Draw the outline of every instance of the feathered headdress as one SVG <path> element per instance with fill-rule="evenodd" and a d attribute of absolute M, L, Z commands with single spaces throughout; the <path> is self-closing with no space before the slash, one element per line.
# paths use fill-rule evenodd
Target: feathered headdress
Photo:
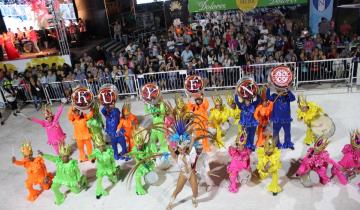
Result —
<path fill-rule="evenodd" d="M 268 100 L 266 95 L 267 89 L 264 85 L 260 90 L 261 101 L 263 102 Z"/>
<path fill-rule="evenodd" d="M 125 101 L 124 105 L 123 103 L 122 111 L 123 115 L 127 115 L 130 114 L 131 110 L 131 105 L 129 101 Z"/>
<path fill-rule="evenodd" d="M 28 156 L 33 153 L 32 147 L 30 142 L 28 141 L 24 143 L 21 145 L 21 151 L 24 156 Z"/>
<path fill-rule="evenodd" d="M 241 129 L 241 130 L 238 135 L 235 142 L 237 145 L 241 145 L 244 146 L 246 144 L 247 140 L 247 134 L 245 129 Z"/>
<path fill-rule="evenodd" d="M 185 122 L 184 121 L 180 119 L 181 120 L 176 121 L 174 126 L 175 132 L 170 137 L 170 141 L 176 143 L 178 147 L 183 148 L 190 146 L 191 140 L 189 133 L 187 133 L 186 127 L 187 127 Z"/>
<path fill-rule="evenodd" d="M 360 130 L 358 129 L 356 130 L 355 130 L 350 133 L 351 141 L 351 145 L 355 148 L 360 150 Z"/>
<path fill-rule="evenodd" d="M 267 153 L 273 153 L 276 147 L 276 142 L 275 142 L 273 137 L 272 136 L 268 136 L 265 141 L 264 146 L 264 151 Z"/>
<path fill-rule="evenodd" d="M 298 102 L 297 100 L 298 106 L 299 108 L 306 107 L 308 106 L 306 98 L 304 95 L 299 95 L 298 98 Z"/>
<path fill-rule="evenodd" d="M 183 99 L 180 94 L 177 93 L 175 96 L 175 100 L 176 108 L 181 109 L 185 106 L 185 103 Z"/>
<path fill-rule="evenodd" d="M 320 136 L 315 142 L 314 147 L 314 151 L 315 153 L 319 153 L 324 150 L 325 150 L 325 149 L 329 143 L 328 138 L 327 140 L 324 136 Z"/>
<path fill-rule="evenodd" d="M 49 117 L 53 117 L 55 115 L 52 113 L 51 106 L 48 104 L 47 103 L 44 107 L 44 115 L 45 119 Z"/>
<path fill-rule="evenodd" d="M 64 156 L 70 156 L 71 152 L 71 145 L 61 144 L 59 147 L 59 155 Z"/>
<path fill-rule="evenodd" d="M 216 107 L 216 105 L 222 106 L 223 105 L 223 101 L 221 97 L 222 96 L 213 96 L 212 99 Z"/>

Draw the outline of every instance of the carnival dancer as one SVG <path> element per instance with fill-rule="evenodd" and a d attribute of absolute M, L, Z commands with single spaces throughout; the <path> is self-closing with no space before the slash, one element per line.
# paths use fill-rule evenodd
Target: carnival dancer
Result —
<path fill-rule="evenodd" d="M 231 158 L 231 161 L 227 167 L 227 171 L 229 175 L 230 183 L 228 188 L 230 192 L 234 193 L 238 192 L 239 186 L 239 182 L 238 178 L 239 174 L 241 171 L 245 170 L 249 171 L 249 174 L 251 174 L 250 161 L 251 150 L 245 147 L 246 143 L 247 136 L 246 135 L 246 131 L 242 131 L 240 135 L 238 135 L 235 144 L 235 148 L 234 146 L 230 146 L 228 150 L 228 152 Z"/>
<path fill-rule="evenodd" d="M 217 97 L 213 97 L 213 99 L 215 107 L 211 109 L 210 110 L 209 120 L 209 124 L 212 128 L 216 129 L 216 146 L 220 148 L 224 146 L 224 142 L 221 138 L 225 135 L 222 128 L 223 125 L 228 122 L 229 115 L 229 111 L 227 108 L 223 103 L 222 98 L 219 96 L 215 96 Z"/>
<path fill-rule="evenodd" d="M 127 145 L 128 151 L 129 152 L 131 151 L 134 145 L 133 138 L 133 130 L 137 128 L 138 124 L 138 120 L 136 116 L 132 113 L 131 112 L 131 107 L 130 103 L 126 102 L 125 103 L 122 108 L 122 115 L 120 119 L 120 121 L 117 127 L 117 133 L 119 133 L 122 128 L 125 132 L 125 137 Z"/>
<path fill-rule="evenodd" d="M 205 98 L 204 97 L 202 92 L 201 94 L 199 94 L 195 95 L 194 100 L 195 98 L 195 103 L 190 102 L 190 100 L 188 101 L 187 106 L 191 113 L 195 116 L 194 119 L 194 129 L 196 130 L 195 135 L 198 138 L 203 136 L 202 141 L 203 148 L 205 152 L 209 152 L 210 150 L 209 140 L 206 136 L 207 134 L 204 130 L 208 130 L 208 116 L 207 114 L 209 105 L 209 101 Z"/>
<path fill-rule="evenodd" d="M 165 102 L 159 101 L 154 104 L 154 105 L 150 104 L 146 104 L 145 107 L 145 112 L 151 115 L 152 117 L 152 123 L 154 127 L 151 131 L 150 138 L 150 148 L 153 153 L 160 152 L 167 152 L 168 150 L 164 132 L 164 119 L 165 121 L 166 108 L 164 103 Z M 160 147 L 158 150 L 157 146 L 158 142 Z"/>
<path fill-rule="evenodd" d="M 24 158 L 21 160 L 17 160 L 13 155 L 12 159 L 12 163 L 19 166 L 23 166 L 26 170 L 28 176 L 25 182 L 26 187 L 29 192 L 27 199 L 30 201 L 35 201 L 40 194 L 41 194 L 43 190 L 47 190 L 50 189 L 52 182 L 53 174 L 48 172 L 44 162 L 43 158 L 40 156 L 33 158 L 33 152 L 32 147 L 30 143 L 24 143 L 21 147 L 21 151 Z M 41 190 L 37 190 L 32 187 L 35 185 L 40 185 Z"/>
<path fill-rule="evenodd" d="M 264 143 L 264 147 L 261 147 L 257 149 L 258 159 L 257 170 L 260 176 L 261 181 L 262 180 L 269 176 L 273 177 L 271 182 L 268 186 L 268 191 L 273 193 L 274 196 L 281 192 L 282 190 L 278 183 L 279 177 L 279 171 L 282 166 L 280 158 L 281 154 L 281 152 L 276 146 L 276 144 L 274 140 L 271 136 L 268 136 Z"/>
<path fill-rule="evenodd" d="M 306 136 L 304 140 L 304 143 L 309 146 L 311 144 L 316 140 L 316 138 L 312 130 L 312 125 L 311 125 L 313 121 L 323 114 L 324 114 L 323 110 L 320 106 L 313 102 L 307 102 L 306 98 L 302 95 L 298 97 L 298 105 L 297 116 L 298 120 L 303 120 L 304 122 L 307 126 Z"/>
<path fill-rule="evenodd" d="M 41 120 L 34 117 L 30 117 L 26 118 L 40 125 L 44 128 L 45 128 L 47 135 L 48 138 L 47 143 L 52 146 L 55 153 L 57 156 L 59 153 L 59 145 L 64 144 L 65 142 L 66 135 L 63 131 L 62 127 L 60 125 L 59 120 L 61 115 L 63 111 L 63 105 L 60 105 L 55 115 L 53 114 L 51 110 L 50 105 L 45 105 L 44 112 L 44 114 L 45 120 Z"/>
<path fill-rule="evenodd" d="M 169 150 L 173 159 L 177 164 L 180 170 L 179 178 L 178 179 L 176 188 L 172 195 L 171 199 L 167 207 L 167 210 L 171 210 L 173 207 L 173 203 L 178 195 L 181 191 L 186 183 L 189 182 L 191 186 L 193 195 L 192 196 L 192 205 L 196 208 L 198 204 L 197 200 L 198 192 L 198 186 L 196 174 L 194 166 L 197 164 L 192 162 L 189 154 L 194 143 L 195 139 L 191 137 L 191 133 L 186 129 L 188 126 L 184 121 L 180 120 L 175 123 L 174 129 L 175 127 L 175 133 L 171 137 L 171 141 L 175 142 L 177 146 L 176 149 L 176 153 L 170 145 Z"/>
<path fill-rule="evenodd" d="M 134 138 L 135 144 L 135 145 L 133 149 L 128 155 L 132 156 L 136 161 L 136 165 L 132 171 L 135 177 L 135 182 L 136 194 L 139 195 L 143 195 L 147 194 L 147 190 L 145 189 L 143 184 L 142 182 L 144 178 L 148 173 L 152 172 L 155 168 L 155 163 L 154 158 L 156 157 L 155 153 L 153 153 L 150 147 L 149 142 L 146 142 L 146 137 L 145 139 L 146 133 L 144 129 L 145 128 L 140 127 L 134 132 L 135 134 Z"/>
<path fill-rule="evenodd" d="M 204 184 L 206 188 L 206 191 L 210 191 L 211 189 L 214 185 L 214 183 L 211 178 L 211 172 L 209 162 L 210 164 L 210 158 L 208 154 L 204 152 L 203 151 L 203 147 L 201 143 L 197 142 L 195 142 L 193 147 L 190 152 L 190 158 L 192 163 L 196 164 L 191 167 L 194 168 L 197 175 L 198 180 L 198 184 L 200 185 Z"/>
<path fill-rule="evenodd" d="M 256 120 L 257 120 L 259 124 L 257 130 L 257 136 L 258 138 L 256 144 L 257 147 L 263 146 L 265 140 L 264 133 L 264 131 L 265 133 L 270 122 L 270 117 L 272 112 L 273 106 L 273 102 L 269 101 L 266 97 L 266 89 L 264 88 L 261 93 L 261 104 L 259 104 L 255 111 L 254 116 Z"/>
<path fill-rule="evenodd" d="M 340 168 L 341 168 L 339 164 L 330 158 L 329 154 L 326 150 L 326 148 L 329 143 L 329 141 L 323 137 L 319 137 L 316 141 L 313 147 L 309 148 L 306 155 L 301 161 L 301 163 L 296 173 L 297 176 L 302 176 L 306 174 L 311 170 L 315 171 L 318 175 L 320 179 L 320 183 L 324 185 L 331 181 L 327 174 L 327 169 L 330 164 L 334 165 L 333 166 L 331 171 L 333 176 L 337 176 L 338 179 L 341 184 L 345 185 L 347 182 L 345 175 L 341 172 Z"/>
<path fill-rule="evenodd" d="M 340 166 L 344 169 L 348 179 L 354 178 L 358 172 L 359 174 L 360 172 L 360 130 L 356 130 L 351 132 L 350 137 L 351 143 L 344 146 L 342 150 L 343 155 L 344 155 L 342 159 L 338 162 Z M 358 186 L 360 189 L 360 183 L 359 181 Z"/>
<path fill-rule="evenodd" d="M 89 156 L 92 152 L 92 148 L 91 135 L 87 126 L 87 121 L 93 117 L 93 112 L 92 110 L 87 114 L 74 107 L 73 107 L 69 109 L 68 116 L 69 121 L 73 123 L 74 129 L 74 139 L 76 140 L 78 149 L 79 149 L 79 158 L 80 162 L 83 162 L 88 160 L 85 155 L 84 147 L 86 144 L 86 148 L 87 156 Z"/>
<path fill-rule="evenodd" d="M 118 133 L 117 130 L 117 126 L 119 125 L 120 119 L 120 111 L 119 109 L 115 107 L 115 103 L 112 103 L 114 104 L 104 106 L 101 111 L 104 116 L 105 116 L 106 120 L 106 128 L 105 130 L 111 139 L 112 149 L 113 147 L 114 152 L 114 156 L 115 160 L 120 160 L 118 159 L 125 160 L 123 159 L 129 160 L 123 156 L 127 153 L 127 151 L 126 142 L 124 132 L 125 132 L 122 128 Z M 121 153 L 119 157 L 118 148 L 118 144 L 120 144 L 122 148 L 122 152 Z"/>
<path fill-rule="evenodd" d="M 285 91 L 278 89 L 277 92 L 270 95 L 270 88 L 268 88 L 266 94 L 269 101 L 273 102 L 273 110 L 271 114 L 270 120 L 272 121 L 273 125 L 273 136 L 276 141 L 276 146 L 281 149 L 282 148 L 286 149 L 289 148 L 294 150 L 294 145 L 291 139 L 291 120 L 292 122 L 290 103 L 296 100 L 295 96 L 290 90 L 286 89 Z M 284 142 L 285 143 L 281 144 L 279 134 L 282 127 L 284 129 L 285 137 Z"/>
<path fill-rule="evenodd" d="M 87 121 L 87 126 L 91 135 L 92 142 L 95 147 L 96 147 L 97 144 L 94 143 L 98 142 L 102 142 L 105 141 L 104 136 L 102 130 L 104 127 L 104 123 L 102 119 L 102 117 L 99 110 L 99 106 L 96 102 L 93 106 L 92 111 L 93 109 L 93 117 L 88 120 Z"/>
<path fill-rule="evenodd" d="M 110 193 L 104 189 L 103 190 L 102 181 L 105 176 L 107 176 L 114 186 L 118 180 L 117 175 L 117 169 L 114 158 L 114 153 L 113 149 L 109 148 L 107 148 L 105 141 L 101 138 L 96 138 L 94 142 L 95 146 L 95 148 L 89 158 L 92 159 L 97 162 L 96 177 L 96 197 L 98 200 L 102 196 L 106 196 Z"/>
<path fill-rule="evenodd" d="M 246 130 L 247 136 L 246 147 L 252 150 L 253 151 L 255 151 L 254 140 L 256 130 L 258 123 L 254 117 L 254 113 L 256 108 L 260 101 L 259 97 L 255 97 L 254 99 L 246 98 L 247 99 L 240 98 L 240 101 L 238 95 L 235 96 L 235 101 L 238 107 L 241 111 L 240 119 L 239 124 Z"/>
<path fill-rule="evenodd" d="M 231 94 L 229 94 L 225 97 L 227 97 L 227 103 L 229 107 L 228 109 L 229 111 L 229 119 L 231 119 L 233 120 L 233 124 L 237 125 L 238 129 L 238 134 L 240 134 L 242 130 L 242 128 L 240 124 L 239 123 L 240 119 L 241 111 L 236 104 L 234 98 Z"/>
<path fill-rule="evenodd" d="M 80 169 L 77 161 L 70 158 L 71 150 L 71 145 L 60 145 L 59 150 L 59 156 L 53 156 L 48 154 L 44 154 L 40 151 L 38 151 L 41 156 L 45 159 L 52 162 L 56 164 L 56 173 L 51 188 L 55 195 L 55 204 L 60 205 L 64 202 L 65 196 L 60 190 L 61 186 L 63 185 L 69 188 L 73 193 L 77 194 L 83 189 L 88 190 L 88 182 L 86 176 L 81 175 Z"/>

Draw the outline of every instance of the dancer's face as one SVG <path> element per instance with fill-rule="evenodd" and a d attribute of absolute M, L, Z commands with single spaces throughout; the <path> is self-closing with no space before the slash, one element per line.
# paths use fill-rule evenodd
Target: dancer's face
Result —
<path fill-rule="evenodd" d="M 203 101 L 203 100 L 199 98 L 195 100 L 195 101 L 197 105 L 201 105 Z"/>
<path fill-rule="evenodd" d="M 49 122 L 52 122 L 53 120 L 53 116 L 50 116 L 45 119 Z"/>
<path fill-rule="evenodd" d="M 262 103 L 262 104 L 263 107 L 267 107 L 268 103 L 267 104 L 267 100 L 264 100 Z"/>
<path fill-rule="evenodd" d="M 106 148 L 105 145 L 100 145 L 99 148 L 100 151 L 103 152 L 107 149 Z"/>
<path fill-rule="evenodd" d="M 245 105 L 248 106 L 250 105 L 250 100 L 245 99 L 247 100 L 245 100 Z"/>
<path fill-rule="evenodd" d="M 302 112 L 307 112 L 309 109 L 309 107 L 307 106 L 302 106 L 301 109 Z"/>
<path fill-rule="evenodd" d="M 234 102 L 232 105 L 231 103 L 231 108 L 234 109 L 236 109 L 236 104 Z"/>
<path fill-rule="evenodd" d="M 62 163 L 68 163 L 70 161 L 70 157 L 68 155 L 64 155 L 60 157 L 62 158 L 60 159 L 64 162 Z"/>
<path fill-rule="evenodd" d="M 32 152 L 27 155 L 24 155 L 24 158 L 30 160 L 31 162 L 34 158 L 33 157 L 33 153 Z"/>

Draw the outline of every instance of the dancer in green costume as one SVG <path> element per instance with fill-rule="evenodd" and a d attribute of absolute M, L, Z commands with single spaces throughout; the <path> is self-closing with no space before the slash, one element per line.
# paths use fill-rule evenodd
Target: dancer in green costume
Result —
<path fill-rule="evenodd" d="M 102 183 L 103 177 L 107 176 L 114 186 L 118 179 L 117 174 L 117 168 L 115 162 L 113 149 L 111 148 L 107 148 L 105 142 L 101 139 L 95 139 L 95 148 L 90 156 L 90 159 L 96 159 L 97 163 L 97 167 L 96 176 L 97 177 L 96 184 L 96 199 L 100 199 L 101 196 L 105 196 L 109 194 L 106 190 L 103 189 Z"/>
<path fill-rule="evenodd" d="M 139 195 L 144 195 L 148 192 L 144 189 L 143 183 L 142 185 L 143 176 L 144 178 L 147 174 L 155 169 L 155 160 L 154 162 L 155 157 L 158 157 L 152 151 L 150 145 L 145 142 L 145 136 L 146 131 L 142 128 L 139 127 L 134 133 L 135 133 L 134 139 L 135 143 L 135 147 L 132 150 L 128 155 L 133 156 L 136 161 L 136 165 L 129 174 L 130 174 L 130 178 L 133 174 L 135 176 L 135 180 L 136 194 Z"/>
<path fill-rule="evenodd" d="M 167 142 L 165 138 L 164 129 L 163 129 L 166 112 L 166 108 L 164 103 L 162 102 L 158 102 L 157 104 L 153 105 L 147 104 L 149 105 L 145 105 L 145 112 L 149 114 L 151 114 L 152 118 L 153 128 L 151 129 L 150 140 L 150 149 L 153 153 L 160 152 L 160 153 L 164 152 L 168 152 L 168 147 Z M 157 148 L 157 142 L 159 142 L 160 146 L 160 147 L 159 151 Z"/>
<path fill-rule="evenodd" d="M 103 122 L 102 117 L 99 111 L 99 107 L 98 103 L 94 103 L 93 110 L 93 117 L 87 121 L 87 126 L 92 136 L 93 146 L 94 144 L 96 148 L 96 142 L 103 142 L 104 140 L 103 132 L 102 131 L 104 127 L 104 123 Z"/>
<path fill-rule="evenodd" d="M 55 163 L 56 167 L 56 174 L 53 180 L 53 183 L 51 188 L 55 195 L 55 202 L 58 206 L 63 203 L 65 199 L 65 195 L 60 191 L 61 186 L 63 185 L 69 188 L 73 193 L 77 194 L 83 189 L 88 190 L 88 182 L 86 176 L 81 175 L 77 160 L 72 160 L 70 157 L 71 150 L 70 145 L 60 145 L 59 152 L 59 156 L 55 156 L 47 154 L 44 154 L 40 151 L 38 151 L 41 156 L 45 159 Z"/>

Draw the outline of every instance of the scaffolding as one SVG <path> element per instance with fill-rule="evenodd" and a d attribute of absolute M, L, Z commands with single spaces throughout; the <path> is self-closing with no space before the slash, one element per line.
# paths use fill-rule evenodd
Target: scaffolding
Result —
<path fill-rule="evenodd" d="M 60 10 L 58 9 L 56 12 L 56 6 L 55 8 L 56 0 L 47 0 L 47 4 L 49 12 L 52 16 L 54 18 L 50 19 L 49 18 L 49 23 L 55 28 L 59 46 L 60 51 L 60 55 L 70 55 L 70 50 L 66 32 L 65 23 L 64 23 L 60 14 Z"/>

